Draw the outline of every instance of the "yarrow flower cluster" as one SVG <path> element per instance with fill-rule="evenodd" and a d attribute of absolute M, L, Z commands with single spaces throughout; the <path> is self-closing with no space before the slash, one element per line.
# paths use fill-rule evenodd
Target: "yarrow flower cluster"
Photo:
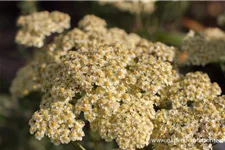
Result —
<path fill-rule="evenodd" d="M 46 11 L 42 11 L 44 12 L 38 12 L 31 15 L 25 16 L 21 16 L 17 21 L 17 25 L 21 27 L 21 28 L 17 33 L 16 38 L 16 42 L 22 45 L 28 46 L 31 47 L 31 46 L 36 47 L 42 47 L 44 44 L 44 40 L 45 38 L 53 33 L 60 33 L 64 31 L 64 29 L 68 29 L 70 26 L 70 16 L 64 13 L 58 12 L 59 11 L 54 11 L 50 13 Z"/>
<path fill-rule="evenodd" d="M 189 73 L 184 77 L 175 82 L 165 90 L 161 92 L 162 97 L 160 100 L 164 108 L 169 108 L 166 106 L 171 106 L 173 109 L 162 109 L 156 113 L 156 118 L 154 124 L 154 128 L 152 138 L 161 139 L 168 139 L 172 142 L 162 143 L 153 143 L 156 149 L 200 149 L 212 149 L 212 143 L 202 143 L 197 141 L 200 139 L 206 139 L 217 140 L 220 142 L 225 142 L 225 113 L 224 115 L 225 101 L 224 96 L 218 96 L 221 94 L 221 90 L 217 84 L 211 82 L 207 74 L 199 72 L 194 73 Z"/>
<path fill-rule="evenodd" d="M 31 63 L 19 71 L 17 77 L 15 78 L 11 87 L 11 92 L 18 97 L 26 95 L 31 91 L 38 90 L 37 86 L 40 87 L 40 82 L 46 83 L 44 80 L 40 81 L 40 75 L 43 73 L 37 74 L 41 71 L 46 67 L 46 63 L 51 61 L 59 63 L 61 62 L 61 56 L 67 55 L 67 51 L 74 51 L 78 50 L 82 48 L 82 51 L 89 51 L 90 47 L 92 49 L 100 45 L 109 44 L 117 42 L 124 44 L 127 48 L 132 49 L 133 53 L 132 55 L 140 56 L 145 54 L 147 56 L 152 55 L 158 59 L 165 61 L 172 62 L 175 57 L 175 48 L 167 46 L 164 44 L 159 42 L 155 43 L 150 42 L 140 37 L 136 34 L 132 33 L 128 34 L 123 30 L 118 28 L 113 28 L 107 29 L 105 21 L 93 15 L 86 15 L 79 23 L 79 28 L 75 28 L 64 35 L 63 34 L 56 37 L 53 42 L 46 47 L 39 51 L 34 54 L 34 58 Z M 33 82 L 30 82 L 30 78 Z M 53 74 L 55 74 L 54 71 L 53 69 Z"/>
<path fill-rule="evenodd" d="M 147 1 L 141 0 L 137 0 L 135 1 L 99 1 L 99 2 L 100 5 L 104 5 L 109 4 L 117 8 L 122 11 L 127 11 L 133 14 L 139 14 L 143 13 L 150 14 L 155 10 L 155 1 Z"/>
<path fill-rule="evenodd" d="M 75 119 L 76 117 L 74 113 L 73 114 L 74 109 L 73 105 L 68 103 L 55 101 L 49 96 L 51 95 L 46 95 L 43 97 L 41 109 L 33 114 L 32 118 L 29 122 L 30 128 L 30 132 L 31 134 L 35 134 L 35 136 L 38 140 L 42 139 L 45 135 L 47 135 L 55 145 L 64 144 L 66 144 L 72 141 L 82 140 L 84 133 L 82 129 L 85 123 L 81 120 L 77 120 Z M 42 104 L 46 101 L 47 104 Z M 52 100 L 50 104 L 48 103 Z"/>
<path fill-rule="evenodd" d="M 162 91 L 161 94 L 161 98 L 160 105 L 166 106 L 170 103 L 172 104 L 172 108 L 178 108 L 182 106 L 187 105 L 187 103 L 191 101 L 191 102 L 208 101 L 209 99 L 213 99 L 217 97 L 217 96 L 221 94 L 221 90 L 218 84 L 216 83 L 211 83 L 210 79 L 207 74 L 199 72 L 195 72 L 197 73 L 187 73 L 184 77 L 180 77 L 178 81 L 174 82 L 172 86 L 171 87 L 167 87 L 167 89 Z"/>
<path fill-rule="evenodd" d="M 223 57 L 225 57 L 225 34 L 222 30 L 215 28 L 210 28 L 201 33 L 202 34 L 193 32 L 195 31 L 190 31 L 185 38 L 182 45 L 182 51 L 186 53 L 187 54 L 187 58 L 186 61 L 184 61 L 185 64 L 190 65 L 201 65 L 203 66 L 209 63 L 218 61 Z"/>
<path fill-rule="evenodd" d="M 191 138 L 199 131 L 198 127 L 204 127 L 200 132 L 199 137 L 219 138 L 224 139 L 224 130 L 222 126 L 224 123 L 224 114 L 220 111 L 224 109 L 224 96 L 217 97 L 222 93 L 219 87 L 216 83 L 211 83 L 209 77 L 205 74 L 197 72 L 188 74 L 184 77 L 180 76 L 173 68 L 170 62 L 173 62 L 176 48 L 167 46 L 160 42 L 154 43 L 140 37 L 133 33 L 127 34 L 124 30 L 116 28 L 106 28 L 106 21 L 93 15 L 86 15 L 78 24 L 79 28 L 75 28 L 64 34 L 59 35 L 48 45 L 34 54 L 35 56 L 31 62 L 19 71 L 11 86 L 11 92 L 14 97 L 22 97 L 33 91 L 40 91 L 44 93 L 40 105 L 40 109 L 34 113 L 30 121 L 30 131 L 39 140 L 45 136 L 49 137 L 54 144 L 66 144 L 72 141 L 82 140 L 84 133 L 82 129 L 85 125 L 84 120 L 89 122 L 92 130 L 98 132 L 101 137 L 107 141 L 115 140 L 121 149 L 128 150 L 132 150 L 149 145 L 152 138 L 169 138 L 173 132 L 173 137 L 185 137 L 184 132 L 188 129 L 188 137 Z M 159 149 L 165 147 L 173 149 L 174 145 L 168 145 L 162 142 L 161 145 L 155 145 L 155 149 Z M 209 109 L 199 110 L 200 104 L 204 104 Z M 215 124 L 211 127 L 206 124 L 211 121 Z M 173 106 L 170 110 L 164 109 L 169 105 Z M 193 143 L 198 147 L 211 145 L 197 145 L 200 143 Z M 180 147 L 187 147 L 190 145 L 181 144 Z M 186 121 L 182 120 L 181 116 L 186 116 Z M 154 105 L 162 109 L 159 110 L 155 109 Z M 85 120 L 81 119 L 83 114 Z M 218 118 L 213 119 L 214 115 Z M 191 106 L 188 105 L 191 100 Z M 214 114 L 209 112 L 210 109 Z"/>

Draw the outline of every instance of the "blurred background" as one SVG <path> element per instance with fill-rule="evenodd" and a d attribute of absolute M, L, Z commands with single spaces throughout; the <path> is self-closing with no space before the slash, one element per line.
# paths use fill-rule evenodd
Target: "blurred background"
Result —
<path fill-rule="evenodd" d="M 118 27 L 124 29 L 127 33 L 134 32 L 150 41 L 159 41 L 169 45 L 175 46 L 179 48 L 185 35 L 190 29 L 195 31 L 200 32 L 207 27 L 217 27 L 225 31 L 224 17 L 225 15 L 225 2 L 221 1 L 191 1 L 187 2 L 171 1 L 156 1 L 153 6 L 151 11 L 141 14 L 136 11 L 126 11 L 110 5 L 97 2 L 71 2 L 73 1 L 67 2 L 60 1 L 54 2 L 34 2 L 30 1 L 18 2 L 10 2 L 0 2 L 0 89 L 0 150 L 59 150 L 82 149 L 81 144 L 88 150 L 104 150 L 116 148 L 115 143 L 105 143 L 95 134 L 87 130 L 85 138 L 80 144 L 70 144 L 56 147 L 46 138 L 40 141 L 36 140 L 29 132 L 28 121 L 34 111 L 38 109 L 40 98 L 36 92 L 18 101 L 14 101 L 9 98 L 9 89 L 11 81 L 15 77 L 17 70 L 28 62 L 34 50 L 31 48 L 28 49 L 17 45 L 14 40 L 17 29 L 16 24 L 17 18 L 21 15 L 26 15 L 36 11 L 41 11 L 45 10 L 50 11 L 56 10 L 67 13 L 71 16 L 71 27 L 73 28 L 77 26 L 77 22 L 84 16 L 87 14 L 93 14 L 106 20 L 108 24 L 108 27 Z M 195 66 L 189 67 L 185 66 L 180 68 L 182 73 L 199 70 L 208 73 L 212 81 L 218 82 L 224 93 L 225 91 L 225 79 L 223 67 L 220 67 L 225 64 L 209 64 L 204 67 Z M 150 150 L 151 146 L 144 148 Z M 225 150 L 225 146 L 221 148 Z"/>

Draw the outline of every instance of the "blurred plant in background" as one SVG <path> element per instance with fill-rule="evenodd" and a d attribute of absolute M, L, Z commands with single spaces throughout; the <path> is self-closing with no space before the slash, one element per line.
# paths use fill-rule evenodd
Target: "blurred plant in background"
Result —
<path fill-rule="evenodd" d="M 105 5 L 107 4 L 112 5 L 122 11 L 127 11 L 131 13 L 132 14 L 136 15 L 140 15 L 144 13 L 151 14 L 154 10 L 154 3 L 156 2 L 152 1 L 99 1 L 100 6 L 101 5 Z"/>
<path fill-rule="evenodd" d="M 221 14 L 218 18 L 217 20 L 219 25 L 222 26 L 224 26 L 225 24 L 225 13 L 223 14 Z"/>
<path fill-rule="evenodd" d="M 217 62 L 222 61 L 223 58 L 224 60 L 225 52 L 225 33 L 219 29 L 217 28 L 208 28 L 210 29 L 205 29 L 203 33 L 195 33 L 194 31 L 190 31 L 185 38 L 182 44 L 182 48 L 183 52 L 187 55 L 186 61 L 185 59 L 183 63 L 185 63 L 189 65 L 203 65 L 203 66 L 209 63 Z"/>
<path fill-rule="evenodd" d="M 38 1 L 21 1 L 20 3 L 19 1 L 18 7 L 20 8 L 22 16 L 23 15 L 27 15 L 38 11 Z"/>

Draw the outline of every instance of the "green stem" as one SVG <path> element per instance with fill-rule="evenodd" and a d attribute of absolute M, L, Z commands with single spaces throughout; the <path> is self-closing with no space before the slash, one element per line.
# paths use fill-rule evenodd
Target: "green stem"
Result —
<path fill-rule="evenodd" d="M 86 150 L 81 144 L 77 142 L 73 142 L 73 143 L 75 146 L 80 148 L 80 150 Z"/>
<path fill-rule="evenodd" d="M 180 33 L 176 33 L 160 32 L 156 32 L 154 33 L 153 33 L 152 37 L 154 37 L 153 39 L 156 41 L 160 41 L 166 43 L 166 44 L 170 44 L 176 46 L 180 46 L 182 42 L 182 40 L 184 36 L 184 35 Z"/>

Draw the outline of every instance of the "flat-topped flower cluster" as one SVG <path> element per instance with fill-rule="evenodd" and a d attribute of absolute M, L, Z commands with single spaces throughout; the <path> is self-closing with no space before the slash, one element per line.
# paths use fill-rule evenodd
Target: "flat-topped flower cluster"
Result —
<path fill-rule="evenodd" d="M 225 96 L 220 96 L 221 90 L 217 83 L 212 83 L 207 75 L 201 72 L 189 73 L 185 76 L 179 75 L 173 68 L 171 64 L 175 57 L 176 48 L 168 46 L 160 42 L 154 43 L 140 37 L 134 33 L 128 34 L 123 29 L 113 28 L 106 28 L 106 21 L 93 15 L 87 15 L 78 23 L 78 27 L 64 34 L 60 34 L 49 44 L 35 53 L 32 61 L 19 71 L 11 86 L 11 92 L 14 97 L 22 97 L 34 91 L 41 91 L 43 95 L 40 105 L 40 109 L 34 113 L 30 121 L 30 131 L 39 140 L 46 136 L 48 136 L 54 144 L 66 144 L 72 141 L 82 140 L 84 133 L 82 128 L 85 126 L 85 119 L 89 122 L 92 130 L 98 132 L 102 138 L 108 141 L 115 140 L 121 149 L 127 150 L 133 150 L 138 148 L 142 148 L 150 144 L 150 138 L 191 138 L 196 136 L 200 138 L 217 138 L 225 140 L 225 116 L 223 112 L 225 108 Z M 172 146 L 167 143 L 153 143 L 155 149 L 188 149 L 193 143 L 176 143 Z M 194 148 L 199 149 L 203 147 L 211 147 L 211 143 L 194 143 Z M 80 119 L 82 114 L 84 115 L 84 120 Z"/>

